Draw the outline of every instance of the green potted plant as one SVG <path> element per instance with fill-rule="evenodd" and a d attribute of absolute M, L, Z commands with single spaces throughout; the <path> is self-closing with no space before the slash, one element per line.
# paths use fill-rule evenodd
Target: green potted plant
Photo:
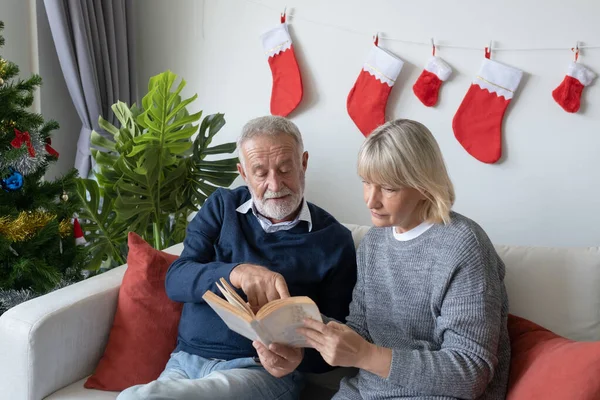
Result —
<path fill-rule="evenodd" d="M 81 224 L 89 243 L 92 256 L 89 269 L 93 271 L 102 266 L 110 268 L 125 262 L 127 231 L 135 231 L 158 250 L 183 241 L 189 216 L 220 186 L 229 186 L 237 176 L 237 157 L 221 159 L 206 159 L 210 157 L 235 152 L 235 142 L 210 147 L 213 139 L 225 123 L 223 114 L 214 114 L 206 116 L 198 127 L 202 112 L 191 114 L 186 109 L 198 96 L 182 99 L 180 94 L 186 83 L 183 79 L 173 91 L 177 76 L 169 70 L 150 78 L 147 94 L 142 99 L 141 108 L 118 102 L 111 107 L 120 125 L 119 129 L 101 117 L 98 123 L 109 135 L 103 135 L 92 131 L 91 141 L 94 147 L 92 155 L 97 165 L 96 179 L 78 179 L 77 192 L 84 206 L 80 214 Z"/>

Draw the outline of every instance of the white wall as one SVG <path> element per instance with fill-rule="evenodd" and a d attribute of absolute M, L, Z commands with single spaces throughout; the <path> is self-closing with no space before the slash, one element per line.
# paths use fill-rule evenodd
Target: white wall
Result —
<path fill-rule="evenodd" d="M 0 48 L 0 54 L 2 58 L 13 62 L 19 66 L 20 70 L 20 75 L 27 76 L 31 74 L 34 68 L 34 62 L 32 50 L 33 46 L 32 38 L 30 7 L 29 1 L 0 0 L 0 20 L 4 21 L 5 27 L 2 33 L 5 39 L 5 43 L 4 47 Z"/>
<path fill-rule="evenodd" d="M 454 67 L 454 75 L 442 88 L 440 102 L 436 108 L 425 108 L 412 93 L 412 86 L 430 54 L 430 48 L 382 40 L 380 44 L 407 61 L 390 97 L 387 116 L 416 119 L 426 124 L 435 135 L 443 152 L 458 194 L 455 209 L 480 223 L 497 244 L 593 246 L 600 244 L 600 155 L 600 81 L 585 89 L 583 110 L 574 115 L 564 112 L 552 99 L 551 92 L 561 81 L 572 56 L 569 51 L 495 52 L 494 59 L 522 69 L 526 74 L 505 118 L 503 161 L 492 166 L 480 163 L 466 153 L 454 137 L 451 127 L 452 118 L 481 62 L 483 52 L 442 48 L 438 54 Z M 592 0 L 546 1 L 543 8 L 534 0 L 510 0 L 492 3 L 473 0 L 458 2 L 401 2 L 388 0 L 358 1 L 333 1 L 299 0 L 286 5 L 295 7 L 296 20 L 292 18 L 290 28 L 303 76 L 305 96 L 300 108 L 290 116 L 303 133 L 310 156 L 307 180 L 307 198 L 330 211 L 341 221 L 370 224 L 369 214 L 363 203 L 360 181 L 355 172 L 355 158 L 363 137 L 346 114 L 345 101 L 371 45 L 370 32 L 417 41 L 428 41 L 431 36 L 444 43 L 483 46 L 492 38 L 498 47 L 570 47 L 578 40 L 600 45 L 600 3 Z M 207 113 L 224 112 L 228 121 L 218 141 L 234 141 L 246 120 L 269 112 L 271 74 L 258 38 L 259 34 L 277 24 L 278 12 L 245 0 L 172 1 L 145 0 L 139 14 L 141 88 L 150 75 L 169 68 L 189 81 L 188 94 L 196 92 L 200 95 L 196 106 Z M 600 73 L 600 50 L 588 50 L 580 60 Z M 367 32 L 361 35 L 301 20 L 300 17 Z M 283 9 L 283 2 L 262 0 L 262 4 Z"/>

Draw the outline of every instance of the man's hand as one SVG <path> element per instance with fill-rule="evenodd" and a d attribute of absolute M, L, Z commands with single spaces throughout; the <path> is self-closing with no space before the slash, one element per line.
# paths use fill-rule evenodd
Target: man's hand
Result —
<path fill-rule="evenodd" d="M 299 348 L 295 348 L 280 344 L 271 344 L 268 348 L 258 341 L 254 341 L 253 345 L 257 351 L 262 365 L 272 376 L 279 378 L 287 375 L 293 372 L 301 362 L 304 354 L 303 349 Z"/>
<path fill-rule="evenodd" d="M 241 288 L 246 295 L 251 308 L 256 311 L 269 302 L 277 299 L 290 297 L 289 291 L 287 285 L 283 276 L 264 267 L 251 264 L 240 264 L 232 270 L 229 278 L 232 285 L 237 288 Z"/>

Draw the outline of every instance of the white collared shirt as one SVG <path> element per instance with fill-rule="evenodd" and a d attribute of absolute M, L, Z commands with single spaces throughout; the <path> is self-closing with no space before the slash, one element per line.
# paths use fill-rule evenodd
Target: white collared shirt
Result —
<path fill-rule="evenodd" d="M 302 206 L 300 211 L 294 220 L 277 223 L 273 223 L 268 219 L 260 214 L 257 210 L 252 199 L 250 199 L 236 209 L 236 211 L 245 214 L 251 210 L 258 220 L 261 226 L 266 233 L 271 233 L 283 230 L 288 230 L 293 228 L 301 221 L 306 221 L 308 224 L 308 231 L 312 231 L 312 221 L 309 208 L 305 199 L 302 202 Z"/>

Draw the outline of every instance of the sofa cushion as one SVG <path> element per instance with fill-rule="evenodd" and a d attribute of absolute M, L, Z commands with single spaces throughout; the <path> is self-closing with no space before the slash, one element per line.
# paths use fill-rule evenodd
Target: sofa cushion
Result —
<path fill-rule="evenodd" d="M 589 341 L 600 340 L 600 247 L 582 248 L 562 248 L 511 246 L 495 246 L 506 265 L 505 285 L 508 293 L 510 312 L 539 324 L 562 336 L 575 340 Z"/>
<path fill-rule="evenodd" d="M 510 376 L 507 400 L 535 399 L 554 400 L 591 400 L 600 398 L 600 342 L 577 342 L 562 337 L 528 320 L 509 314 L 508 325 L 512 350 Z"/>
<path fill-rule="evenodd" d="M 164 368 L 172 351 L 176 347 L 177 331 L 182 308 L 182 304 L 170 300 L 166 295 L 164 282 L 167 269 L 177 256 L 154 249 L 135 233 L 130 232 L 128 238 L 129 251 L 127 262 L 128 266 L 120 288 L 117 309 L 105 351 L 94 373 L 85 383 L 85 388 L 119 391 L 131 386 L 149 382 L 157 378 Z"/>
<path fill-rule="evenodd" d="M 110 391 L 91 390 L 84 387 L 85 378 L 61 389 L 47 397 L 43 400 L 112 400 L 116 399 L 120 392 Z"/>

